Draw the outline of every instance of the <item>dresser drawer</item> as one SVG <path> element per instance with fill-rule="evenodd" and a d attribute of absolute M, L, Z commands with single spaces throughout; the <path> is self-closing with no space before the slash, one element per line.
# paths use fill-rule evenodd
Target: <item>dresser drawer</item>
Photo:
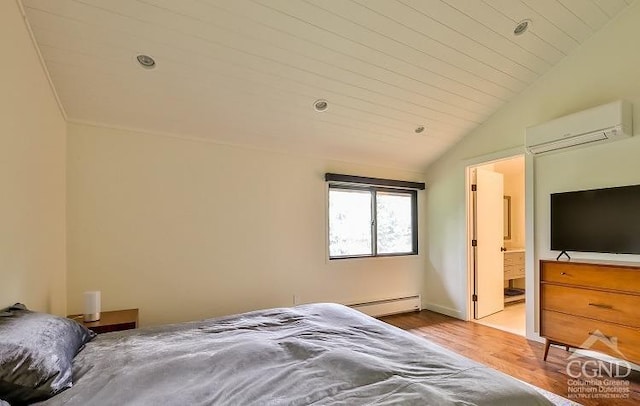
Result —
<path fill-rule="evenodd" d="M 560 313 L 544 309 L 541 313 L 541 334 L 551 340 L 577 347 L 581 346 L 590 337 L 596 338 L 588 349 L 605 353 L 618 358 L 624 358 L 635 363 L 640 362 L 640 329 L 622 326 L 610 323 Z M 606 344 L 603 339 L 597 339 L 599 335 L 617 339 L 617 348 L 620 353 Z"/>
<path fill-rule="evenodd" d="M 542 309 L 574 315 L 636 327 L 640 327 L 640 296 L 628 294 L 616 293 L 548 284 L 541 284 L 541 297 Z"/>
<path fill-rule="evenodd" d="M 504 273 L 505 273 L 504 278 L 506 280 L 521 278 L 525 278 L 525 273 L 523 265 L 513 265 L 509 266 L 505 266 Z"/>
<path fill-rule="evenodd" d="M 512 265 L 524 265 L 524 252 L 510 252 L 508 251 L 504 253 L 504 264 L 505 266 Z"/>
<path fill-rule="evenodd" d="M 623 267 L 598 265 L 582 263 L 556 262 L 551 261 L 549 262 L 541 261 L 541 280 L 545 282 L 553 282 L 572 285 L 598 288 L 640 293 L 640 271 Z"/>

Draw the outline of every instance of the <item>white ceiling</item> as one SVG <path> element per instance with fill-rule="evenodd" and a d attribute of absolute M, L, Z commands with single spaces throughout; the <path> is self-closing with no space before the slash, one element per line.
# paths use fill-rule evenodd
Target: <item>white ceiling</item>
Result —
<path fill-rule="evenodd" d="M 328 158 L 412 169 L 422 169 L 623 10 L 631 0 L 169 0 L 22 0 L 30 24 L 68 119 L 276 150 L 318 154 Z M 146 71 L 134 59 L 140 52 L 155 57 L 158 68 Z M 525 18 L 533 20 L 530 30 L 522 36 L 512 35 L 516 23 Z M 314 99 L 328 99 L 329 111 L 317 114 L 312 107 Z M 422 124 L 427 130 L 418 136 L 413 129 Z"/>

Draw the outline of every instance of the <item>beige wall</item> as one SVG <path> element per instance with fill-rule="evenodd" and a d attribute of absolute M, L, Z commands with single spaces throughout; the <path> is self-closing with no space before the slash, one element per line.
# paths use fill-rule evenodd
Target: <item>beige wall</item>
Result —
<path fill-rule="evenodd" d="M 511 239 L 503 241 L 506 249 L 517 249 L 525 247 L 525 199 L 524 156 L 514 158 L 495 162 L 494 169 L 495 171 L 503 174 L 504 178 L 504 194 L 511 197 Z"/>
<path fill-rule="evenodd" d="M 522 146 L 526 127 L 573 112 L 622 98 L 631 100 L 635 105 L 634 119 L 636 136 L 627 140 L 534 158 L 534 196 L 535 258 L 550 257 L 548 238 L 549 215 L 548 210 L 549 193 L 562 190 L 640 183 L 640 138 L 638 134 L 640 125 L 640 53 L 635 51 L 640 33 L 640 4 L 635 2 L 626 13 L 618 17 L 526 90 L 517 98 L 506 105 L 434 164 L 427 171 L 426 228 L 428 242 L 423 305 L 463 318 L 467 316 L 467 285 L 465 187 L 465 166 L 478 157 Z M 527 321 L 528 336 L 533 336 L 535 318 L 529 317 Z M 533 312 L 534 303 L 528 303 L 528 312 Z M 624 258 L 638 260 L 640 258 L 630 256 Z M 529 276 L 534 280 L 535 273 Z"/>
<path fill-rule="evenodd" d="M 424 175 L 388 169 L 325 161 L 312 157 L 301 157 L 203 142 L 70 123 L 68 137 L 68 233 L 69 255 L 68 285 L 69 311 L 82 311 L 82 291 L 96 289 L 102 291 L 103 309 L 140 307 L 142 324 L 154 324 L 208 317 L 267 307 L 292 305 L 294 293 L 301 302 L 332 301 L 347 303 L 420 293 L 425 256 L 327 261 L 326 215 L 327 191 L 323 176 L 325 172 L 338 172 L 358 175 L 421 181 Z M 420 204 L 425 192 L 419 192 Z"/>
<path fill-rule="evenodd" d="M 520 249 L 525 247 L 525 185 L 524 168 L 525 170 L 524 155 L 514 158 L 497 162 L 495 166 L 497 172 L 503 173 L 504 177 L 504 194 L 511 197 L 511 239 L 503 241 L 505 249 Z M 511 281 L 512 287 L 519 288 L 526 288 L 525 278 L 519 278 Z M 505 287 L 509 287 L 509 281 L 504 282 Z"/>
<path fill-rule="evenodd" d="M 0 308 L 20 301 L 33 309 L 61 314 L 66 312 L 65 271 L 65 121 L 58 107 L 18 7 L 15 1 L 0 1 L 0 90 L 0 189 Z"/>

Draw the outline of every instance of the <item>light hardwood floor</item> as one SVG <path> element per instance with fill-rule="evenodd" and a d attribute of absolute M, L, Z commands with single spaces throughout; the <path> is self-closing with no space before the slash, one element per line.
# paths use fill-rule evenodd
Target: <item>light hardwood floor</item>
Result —
<path fill-rule="evenodd" d="M 381 320 L 417 335 L 426 338 L 451 350 L 483 364 L 487 365 L 524 381 L 567 398 L 569 376 L 566 371 L 567 358 L 571 354 L 558 347 L 552 347 L 546 362 L 542 360 L 543 344 L 531 341 L 521 336 L 476 323 L 463 321 L 429 311 L 422 311 L 384 317 Z M 626 380 L 630 381 L 631 394 L 629 399 L 572 399 L 586 406 L 613 405 L 640 405 L 640 373 L 633 372 Z"/>

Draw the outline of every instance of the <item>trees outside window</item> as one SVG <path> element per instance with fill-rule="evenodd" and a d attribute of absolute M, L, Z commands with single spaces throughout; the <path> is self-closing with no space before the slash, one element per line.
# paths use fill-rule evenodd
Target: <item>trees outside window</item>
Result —
<path fill-rule="evenodd" d="M 379 256 L 408 255 L 417 255 L 417 193 L 413 190 L 394 189 L 388 188 L 329 185 L 329 259 Z"/>

